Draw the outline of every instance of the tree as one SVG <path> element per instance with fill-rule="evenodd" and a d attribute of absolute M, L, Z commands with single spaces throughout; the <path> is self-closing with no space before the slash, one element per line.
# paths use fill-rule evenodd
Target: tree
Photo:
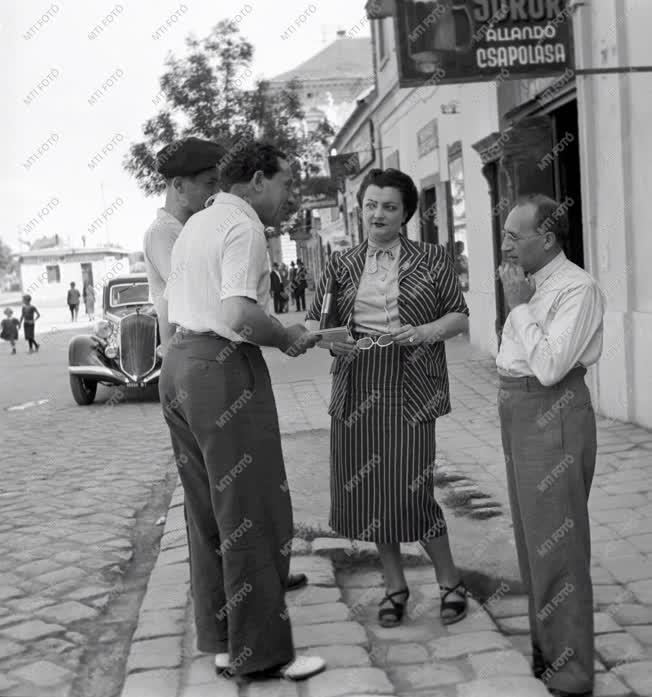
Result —
<path fill-rule="evenodd" d="M 177 58 L 171 55 L 166 59 L 166 70 L 160 79 L 161 94 L 165 102 L 158 114 L 147 121 L 143 127 L 144 141 L 132 144 L 123 164 L 126 170 L 134 176 L 141 189 L 148 195 L 162 193 L 165 183 L 155 171 L 155 152 L 173 140 L 193 135 L 219 142 L 230 148 L 243 139 L 269 140 L 292 156 L 292 166 L 298 179 L 324 172 L 327 147 L 334 134 L 333 128 L 325 120 L 312 134 L 306 134 L 303 127 L 304 112 L 301 106 L 298 82 L 292 83 L 279 92 L 270 91 L 267 81 L 258 81 L 253 90 L 244 90 L 243 83 L 251 74 L 250 67 L 254 51 L 253 46 L 241 36 L 236 23 L 230 19 L 218 22 L 207 37 L 201 40 L 191 37 L 186 39 L 187 54 L 185 58 Z M 299 224 L 298 209 L 282 228 L 284 233 Z"/>
<path fill-rule="evenodd" d="M 10 247 L 6 244 L 5 244 L 0 237 L 0 275 L 9 274 L 15 272 L 15 261 L 11 257 L 12 252 Z"/>

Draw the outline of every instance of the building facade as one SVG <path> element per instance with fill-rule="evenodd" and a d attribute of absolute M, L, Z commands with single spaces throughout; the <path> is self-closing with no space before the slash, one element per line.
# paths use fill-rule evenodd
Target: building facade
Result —
<path fill-rule="evenodd" d="M 90 283 L 98 292 L 108 279 L 131 271 L 128 251 L 116 248 L 90 248 L 76 249 L 59 247 L 27 251 L 18 255 L 19 271 L 22 292 L 31 295 L 36 305 L 65 305 L 67 293 L 71 282 L 75 283 L 80 292 L 86 283 Z"/>
<path fill-rule="evenodd" d="M 652 344 L 652 276 L 646 268 L 652 256 L 652 238 L 647 229 L 646 190 L 652 174 L 652 140 L 645 117 L 652 109 L 652 76 L 649 71 L 627 72 L 630 66 L 652 66 L 652 49 L 647 38 L 647 27 L 652 26 L 652 4 L 632 0 L 608 0 L 598 3 L 578 3 L 571 6 L 576 69 L 547 78 L 425 86 L 414 89 L 399 89 L 393 16 L 371 21 L 375 83 L 336 136 L 334 146 L 338 154 L 358 152 L 360 173 L 345 180 L 343 223 L 354 244 L 364 239 L 356 196 L 359 183 L 371 167 L 398 167 L 412 176 L 421 194 L 420 210 L 407 227 L 408 237 L 447 245 L 456 261 L 470 311 L 470 342 L 496 356 L 507 311 L 495 270 L 501 262 L 500 248 L 504 221 L 518 194 L 541 192 L 555 197 L 567 210 L 571 231 L 565 251 L 569 258 L 596 277 L 607 298 L 602 360 L 587 373 L 596 409 L 605 416 L 652 427 L 652 365 L 646 354 Z M 457 243 L 464 243 L 462 262 Z"/>
<path fill-rule="evenodd" d="M 645 34 L 652 21 L 652 4 L 621 0 L 576 5 L 573 11 L 575 68 L 553 78 L 524 81 L 503 82 L 498 85 L 499 129 L 473 144 L 483 160 L 483 172 L 491 193 L 493 254 L 487 256 L 486 275 L 500 262 L 499 247 L 502 228 L 510 204 L 518 194 L 539 190 L 556 198 L 567 210 L 571 231 L 565 253 L 597 279 L 606 296 L 603 355 L 597 366 L 588 371 L 596 408 L 605 416 L 652 427 L 652 366 L 646 357 L 652 342 L 652 276 L 645 270 L 652 255 L 652 239 L 647 228 L 646 183 L 652 176 L 652 138 L 644 124 L 652 106 L 652 74 L 648 72 L 626 73 L 630 66 L 651 66 L 652 50 Z M 494 284 L 493 306 L 471 320 L 471 341 L 494 352 L 507 313 L 499 284 Z"/>

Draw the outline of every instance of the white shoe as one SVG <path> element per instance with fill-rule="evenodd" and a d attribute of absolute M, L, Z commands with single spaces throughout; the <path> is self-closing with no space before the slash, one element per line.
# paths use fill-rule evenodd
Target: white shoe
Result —
<path fill-rule="evenodd" d="M 275 676 L 288 680 L 297 681 L 304 680 L 318 674 L 325 670 L 326 664 L 325 660 L 317 656 L 300 656 L 279 670 Z"/>
<path fill-rule="evenodd" d="M 221 675 L 229 672 L 230 664 L 230 657 L 228 653 L 219 653 L 215 655 L 215 668 L 218 675 Z"/>

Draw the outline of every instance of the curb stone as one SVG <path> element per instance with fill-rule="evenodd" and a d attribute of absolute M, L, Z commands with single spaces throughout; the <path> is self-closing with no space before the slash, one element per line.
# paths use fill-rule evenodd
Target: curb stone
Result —
<path fill-rule="evenodd" d="M 146 591 L 141 604 L 138 621 L 127 661 L 126 679 L 120 697 L 176 697 L 181 681 L 181 671 L 183 660 L 182 644 L 186 629 L 184 621 L 161 622 L 160 614 L 172 612 L 175 616 L 184 615 L 189 601 L 189 576 L 185 527 L 182 508 L 176 507 L 174 515 L 168 511 L 159 554 L 149 579 Z M 170 540 L 173 535 L 180 539 L 186 548 L 186 555 L 179 551 L 180 544 L 164 546 L 164 539 Z M 171 506 L 176 506 L 182 488 L 179 480 L 171 501 Z"/>

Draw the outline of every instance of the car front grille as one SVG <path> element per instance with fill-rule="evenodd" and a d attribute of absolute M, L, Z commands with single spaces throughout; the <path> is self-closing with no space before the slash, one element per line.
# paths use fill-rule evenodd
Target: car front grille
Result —
<path fill-rule="evenodd" d="M 156 318 L 150 315 L 134 313 L 123 318 L 120 323 L 120 360 L 121 366 L 126 375 L 137 381 L 143 378 L 154 368 L 156 361 Z"/>

